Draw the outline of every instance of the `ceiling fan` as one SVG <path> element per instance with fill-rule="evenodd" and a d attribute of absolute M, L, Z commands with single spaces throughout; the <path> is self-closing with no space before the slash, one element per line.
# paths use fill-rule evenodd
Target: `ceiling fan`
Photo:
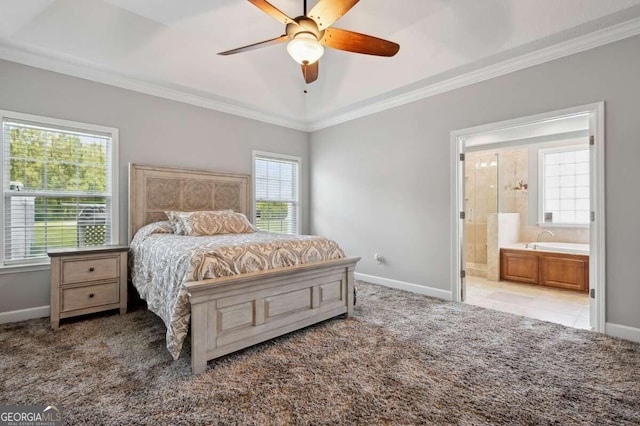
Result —
<path fill-rule="evenodd" d="M 292 58 L 301 65 L 304 79 L 307 84 L 314 82 L 318 78 L 319 60 L 324 52 L 324 46 L 349 52 L 388 57 L 394 56 L 399 50 L 400 46 L 396 43 L 371 36 L 337 28 L 328 28 L 333 24 L 353 7 L 360 0 L 320 0 L 307 14 L 307 1 L 304 0 L 304 14 L 295 18 L 291 18 L 271 4 L 265 0 L 248 0 L 253 4 L 282 23 L 286 25 L 286 33 L 279 37 L 231 50 L 219 53 L 219 55 L 230 55 L 248 51 L 288 41 L 287 49 Z"/>

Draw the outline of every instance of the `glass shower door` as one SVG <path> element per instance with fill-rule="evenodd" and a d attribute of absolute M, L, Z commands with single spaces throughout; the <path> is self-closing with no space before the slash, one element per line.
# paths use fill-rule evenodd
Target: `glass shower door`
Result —
<path fill-rule="evenodd" d="M 465 163 L 464 201 L 465 209 L 465 267 L 467 276 L 486 277 L 487 261 L 487 221 L 488 215 L 498 212 L 498 154 L 494 152 L 473 152 L 466 154 Z"/>

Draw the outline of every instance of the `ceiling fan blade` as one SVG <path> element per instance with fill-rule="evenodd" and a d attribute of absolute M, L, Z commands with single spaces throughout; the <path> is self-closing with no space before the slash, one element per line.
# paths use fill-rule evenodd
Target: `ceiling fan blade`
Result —
<path fill-rule="evenodd" d="M 323 37 L 320 41 L 321 44 L 332 48 L 355 53 L 389 57 L 393 56 L 399 51 L 400 47 L 397 43 L 367 35 L 345 30 L 333 28 L 326 29 Z"/>
<path fill-rule="evenodd" d="M 303 76 L 307 85 L 317 80 L 318 76 L 319 66 L 319 60 L 313 63 L 308 65 L 301 65 Z"/>
<path fill-rule="evenodd" d="M 272 39 L 256 43 L 246 46 L 227 51 L 218 53 L 218 55 L 221 55 L 225 56 L 244 52 L 261 48 L 269 46 L 283 42 L 289 40 L 289 37 L 286 35 L 282 35 L 282 36 Z"/>
<path fill-rule="evenodd" d="M 359 0 L 320 0 L 312 9 L 307 16 L 313 19 L 317 24 L 320 30 L 326 29 L 334 23 L 350 10 Z"/>
<path fill-rule="evenodd" d="M 265 0 L 249 0 L 251 3 L 279 21 L 284 24 L 294 23 L 294 20 L 289 17 L 284 13 L 271 4 Z"/>

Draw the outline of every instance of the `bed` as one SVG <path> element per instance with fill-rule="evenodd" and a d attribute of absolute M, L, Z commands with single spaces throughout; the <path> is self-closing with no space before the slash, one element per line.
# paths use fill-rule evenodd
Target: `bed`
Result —
<path fill-rule="evenodd" d="M 189 326 L 191 333 L 191 366 L 194 374 L 203 373 L 207 367 L 207 361 L 339 315 L 352 316 L 354 301 L 354 268 L 359 259 L 341 256 L 341 250 L 329 240 L 309 236 L 293 237 L 258 232 L 253 235 L 229 235 L 219 238 L 175 236 L 166 230 L 166 211 L 234 210 L 250 217 L 251 203 L 250 175 L 243 175 L 146 166 L 131 164 L 129 170 L 130 196 L 129 238 L 132 242 L 133 274 L 142 297 L 146 298 L 150 309 L 160 316 L 167 326 L 168 349 L 176 359 Z M 209 278 L 219 265 L 211 266 L 211 260 L 226 246 L 244 254 L 247 250 L 241 248 L 251 246 L 253 253 L 260 243 L 283 245 L 306 256 L 302 261 L 286 259 L 264 271 L 237 266 L 231 274 Z M 167 272 L 167 264 L 154 259 L 153 255 L 175 258 L 174 264 L 183 266 Z M 176 315 L 171 314 L 175 301 L 184 301 L 186 308 Z M 141 273 L 150 287 L 139 286 Z M 159 296 L 165 293 L 172 295 L 165 301 Z"/>

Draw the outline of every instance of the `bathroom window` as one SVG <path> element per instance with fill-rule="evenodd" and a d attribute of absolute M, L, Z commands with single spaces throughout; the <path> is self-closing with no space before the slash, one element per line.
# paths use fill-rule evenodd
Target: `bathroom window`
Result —
<path fill-rule="evenodd" d="M 590 155 L 588 146 L 576 146 L 539 150 L 539 174 L 540 178 L 539 189 L 539 225 L 578 226 L 585 226 L 589 225 L 590 209 Z"/>

